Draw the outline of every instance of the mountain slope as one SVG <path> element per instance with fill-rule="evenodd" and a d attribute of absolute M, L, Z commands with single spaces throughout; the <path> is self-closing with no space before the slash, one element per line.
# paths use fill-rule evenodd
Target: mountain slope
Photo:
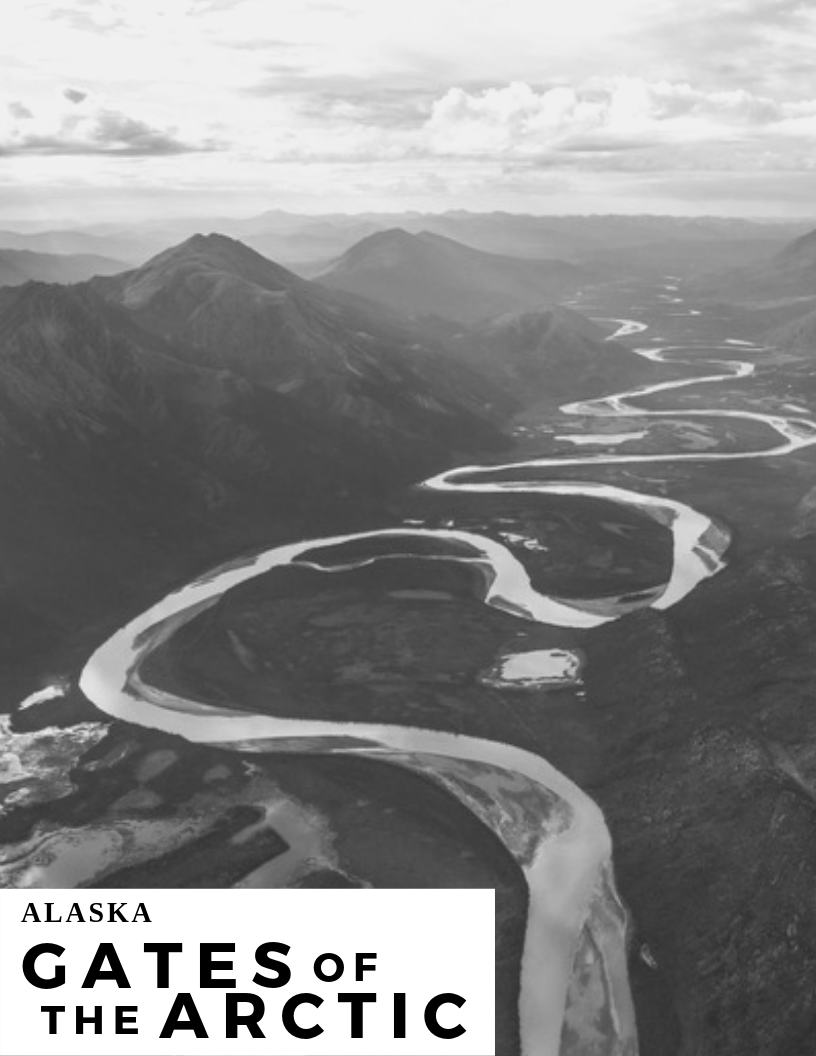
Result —
<path fill-rule="evenodd" d="M 816 352 L 816 310 L 812 310 L 793 320 L 773 329 L 764 335 L 764 342 L 792 351 L 807 351 Z"/>
<path fill-rule="evenodd" d="M 700 294 L 727 302 L 757 306 L 766 306 L 789 303 L 795 306 L 797 301 L 804 301 L 803 313 L 811 307 L 807 302 L 816 296 L 816 231 L 812 231 L 792 241 L 770 257 L 739 268 L 734 268 L 709 276 L 699 287 Z"/>
<path fill-rule="evenodd" d="M 545 402 L 557 403 L 606 395 L 645 381 L 653 370 L 665 377 L 665 367 L 657 368 L 616 343 L 607 340 L 604 330 L 580 314 L 565 308 L 558 307 L 539 312 L 517 313 L 503 316 L 449 339 L 448 350 L 462 362 L 484 374 L 497 385 L 515 394 L 522 404 Z"/>
<path fill-rule="evenodd" d="M 341 509 L 351 495 L 365 502 L 420 472 L 421 465 L 406 455 L 399 466 L 373 443 L 364 443 L 342 424 L 233 372 L 194 365 L 193 355 L 141 329 L 128 313 L 102 301 L 93 288 L 30 285 L 0 291 L 0 489 L 13 516 L 0 519 L 0 666 L 7 672 L 28 656 L 44 657 L 51 639 L 58 642 L 101 614 L 121 614 L 144 592 L 164 589 L 180 576 L 287 531 L 305 534 L 324 508 Z"/>
<path fill-rule="evenodd" d="M 154 258 L 141 268 L 113 278 L 94 280 L 93 289 L 110 302 L 122 307 L 145 329 L 181 346 L 195 363 L 217 369 L 225 368 L 344 424 L 348 429 L 389 451 L 404 454 L 411 447 L 437 458 L 446 450 L 496 443 L 496 423 L 509 406 L 509 400 L 478 375 L 446 361 L 430 341 L 386 311 L 303 280 L 239 242 L 219 235 L 198 235 Z"/>
<path fill-rule="evenodd" d="M 816 230 L 813 230 L 790 242 L 777 256 L 777 260 L 783 265 L 790 265 L 797 269 L 802 270 L 806 269 L 816 273 Z"/>
<path fill-rule="evenodd" d="M 522 259 L 484 252 L 428 232 L 412 235 L 399 228 L 369 236 L 348 250 L 319 280 L 325 286 L 377 300 L 396 310 L 415 315 L 437 315 L 466 323 L 480 321 L 503 313 L 541 308 L 591 280 L 589 274 L 574 266 L 560 261 Z"/>

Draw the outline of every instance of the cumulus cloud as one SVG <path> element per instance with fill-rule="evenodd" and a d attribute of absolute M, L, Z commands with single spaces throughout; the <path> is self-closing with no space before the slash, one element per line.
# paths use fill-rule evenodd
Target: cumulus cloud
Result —
<path fill-rule="evenodd" d="M 0 116 L 0 155 L 98 155 L 121 156 L 160 156 L 212 150 L 218 146 L 213 141 L 191 142 L 179 137 L 174 129 L 158 127 L 145 120 L 91 100 L 87 93 L 67 87 L 62 93 L 60 103 L 30 109 L 18 101 L 12 101 L 6 105 L 6 117 Z"/>
<path fill-rule="evenodd" d="M 521 81 L 475 93 L 452 87 L 434 103 L 426 128 L 428 149 L 447 156 L 489 157 L 571 167 L 596 154 L 602 163 L 621 168 L 687 167 L 677 159 L 695 155 L 709 167 L 767 166 L 769 151 L 800 159 L 803 146 L 816 134 L 816 98 L 782 102 L 741 89 L 706 91 L 686 83 L 652 82 L 633 77 L 620 77 L 574 85 L 562 84 L 539 90 Z M 649 154 L 648 162 L 632 157 L 640 152 Z"/>
<path fill-rule="evenodd" d="M 442 159 L 447 163 L 481 160 L 516 166 L 526 164 L 540 168 L 644 170 L 707 168 L 733 171 L 743 167 L 802 167 L 816 131 L 816 99 L 781 101 L 740 88 L 707 91 L 686 82 L 650 81 L 635 77 L 615 77 L 537 87 L 521 81 L 491 87 L 452 87 L 431 98 L 400 90 L 356 94 L 346 85 L 332 96 L 320 91 L 321 105 L 310 95 L 304 100 L 292 97 L 265 134 L 255 137 L 256 148 L 266 160 L 283 162 L 322 161 L 392 162 L 421 159 Z"/>
<path fill-rule="evenodd" d="M 781 122 L 788 116 L 784 107 L 769 99 L 754 96 L 744 90 L 705 92 L 685 83 L 649 82 L 637 78 L 619 77 L 605 83 L 591 82 L 581 86 L 559 85 L 540 92 L 521 82 L 472 94 L 453 87 L 434 104 L 429 126 L 432 146 L 439 151 L 471 155 L 494 154 L 533 156 L 544 150 L 583 151 L 630 150 L 658 145 L 730 139 L 756 127 Z M 816 114 L 816 100 L 803 105 L 805 110 Z"/>

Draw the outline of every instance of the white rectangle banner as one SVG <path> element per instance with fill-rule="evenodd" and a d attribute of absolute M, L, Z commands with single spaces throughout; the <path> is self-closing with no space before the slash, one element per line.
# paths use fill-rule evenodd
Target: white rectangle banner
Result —
<path fill-rule="evenodd" d="M 5 890 L 0 893 L 0 1056 L 147 1056 L 256 1056 L 491 1056 L 494 1052 L 494 892 L 490 890 L 228 890 L 79 891 Z"/>

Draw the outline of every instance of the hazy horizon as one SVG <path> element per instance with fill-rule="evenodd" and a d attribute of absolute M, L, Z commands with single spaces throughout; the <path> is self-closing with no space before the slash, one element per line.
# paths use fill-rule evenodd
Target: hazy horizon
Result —
<path fill-rule="evenodd" d="M 570 220 L 636 219 L 745 222 L 760 225 L 816 225 L 816 213 L 780 216 L 768 215 L 654 212 L 650 211 L 568 212 L 538 212 L 518 210 L 468 210 L 455 208 L 374 210 L 370 209 L 312 211 L 271 207 L 251 212 L 209 214 L 175 212 L 160 216 L 152 214 L 131 215 L 119 218 L 42 215 L 37 219 L 29 217 L 0 216 L 0 230 L 30 234 L 61 230 L 94 231 L 147 227 L 166 223 L 170 228 L 183 226 L 202 234 L 220 234 L 217 225 L 221 222 L 240 224 L 260 220 L 266 215 L 275 215 L 307 220 L 375 219 L 388 218 L 397 222 L 399 218 L 442 217 L 459 215 L 480 216 L 504 216 L 518 218 Z M 240 241 L 240 234 L 228 235 Z"/>

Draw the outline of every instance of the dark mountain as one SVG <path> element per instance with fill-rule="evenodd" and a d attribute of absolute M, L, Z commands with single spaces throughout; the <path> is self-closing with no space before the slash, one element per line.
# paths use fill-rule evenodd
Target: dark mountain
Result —
<path fill-rule="evenodd" d="M 504 313 L 545 307 L 565 294 L 573 292 L 591 280 L 589 273 L 561 261 L 521 259 L 483 252 L 426 231 L 413 236 L 400 228 L 372 235 L 349 249 L 319 281 L 326 286 L 374 299 L 400 311 L 413 315 L 438 315 L 465 323 L 480 321 Z"/>
<path fill-rule="evenodd" d="M 437 459 L 442 451 L 484 444 L 495 437 L 494 423 L 511 406 L 509 400 L 478 375 L 446 361 L 434 344 L 385 310 L 302 279 L 239 242 L 220 235 L 196 236 L 156 257 L 141 268 L 110 279 L 94 280 L 93 287 L 102 297 L 126 310 L 145 329 L 181 346 L 194 363 L 216 369 L 226 369 L 345 424 L 349 431 L 403 457 L 410 446 Z"/>
<path fill-rule="evenodd" d="M 177 469 L 187 462 L 196 476 L 209 472 L 222 473 L 229 480 L 275 470 L 285 484 L 293 474 L 277 454 L 287 436 L 293 443 L 289 458 L 296 476 L 305 468 L 296 466 L 299 456 L 339 460 L 343 454 L 342 431 L 287 398 L 223 370 L 217 371 L 192 363 L 193 355 L 136 325 L 129 314 L 102 300 L 90 284 L 66 288 L 35 283 L 3 292 L 0 307 L 0 443 L 19 447 L 35 458 L 58 455 L 48 444 L 56 436 L 64 449 L 76 443 L 91 451 L 103 436 L 105 447 L 118 446 L 118 440 L 138 436 L 138 455 L 143 455 L 153 446 L 174 459 Z M 207 487 L 200 493 L 205 505 L 219 505 Z M 230 419 L 235 421 L 234 435 L 230 436 Z M 352 446 L 345 455 L 360 454 Z"/>
<path fill-rule="evenodd" d="M 28 250 L 7 250 L 0 250 L 0 286 L 16 286 L 32 280 L 53 283 L 69 284 L 84 281 L 96 275 L 112 275 L 125 270 L 127 265 L 106 257 L 88 254 L 59 254 L 39 253 Z"/>
<path fill-rule="evenodd" d="M 121 590 L 123 574 L 133 573 L 133 561 L 148 552 L 187 550 L 185 564 L 252 515 L 257 523 L 280 521 L 331 500 L 349 489 L 385 480 L 387 466 L 376 450 L 359 444 L 342 429 L 287 398 L 225 370 L 214 371 L 178 357 L 178 349 L 139 328 L 126 313 L 104 302 L 88 287 L 67 288 L 30 284 L 0 297 L 0 482 L 15 515 L 0 525 L 0 595 L 25 587 L 32 604 L 63 594 L 66 612 L 75 604 L 91 605 L 98 595 Z"/>

